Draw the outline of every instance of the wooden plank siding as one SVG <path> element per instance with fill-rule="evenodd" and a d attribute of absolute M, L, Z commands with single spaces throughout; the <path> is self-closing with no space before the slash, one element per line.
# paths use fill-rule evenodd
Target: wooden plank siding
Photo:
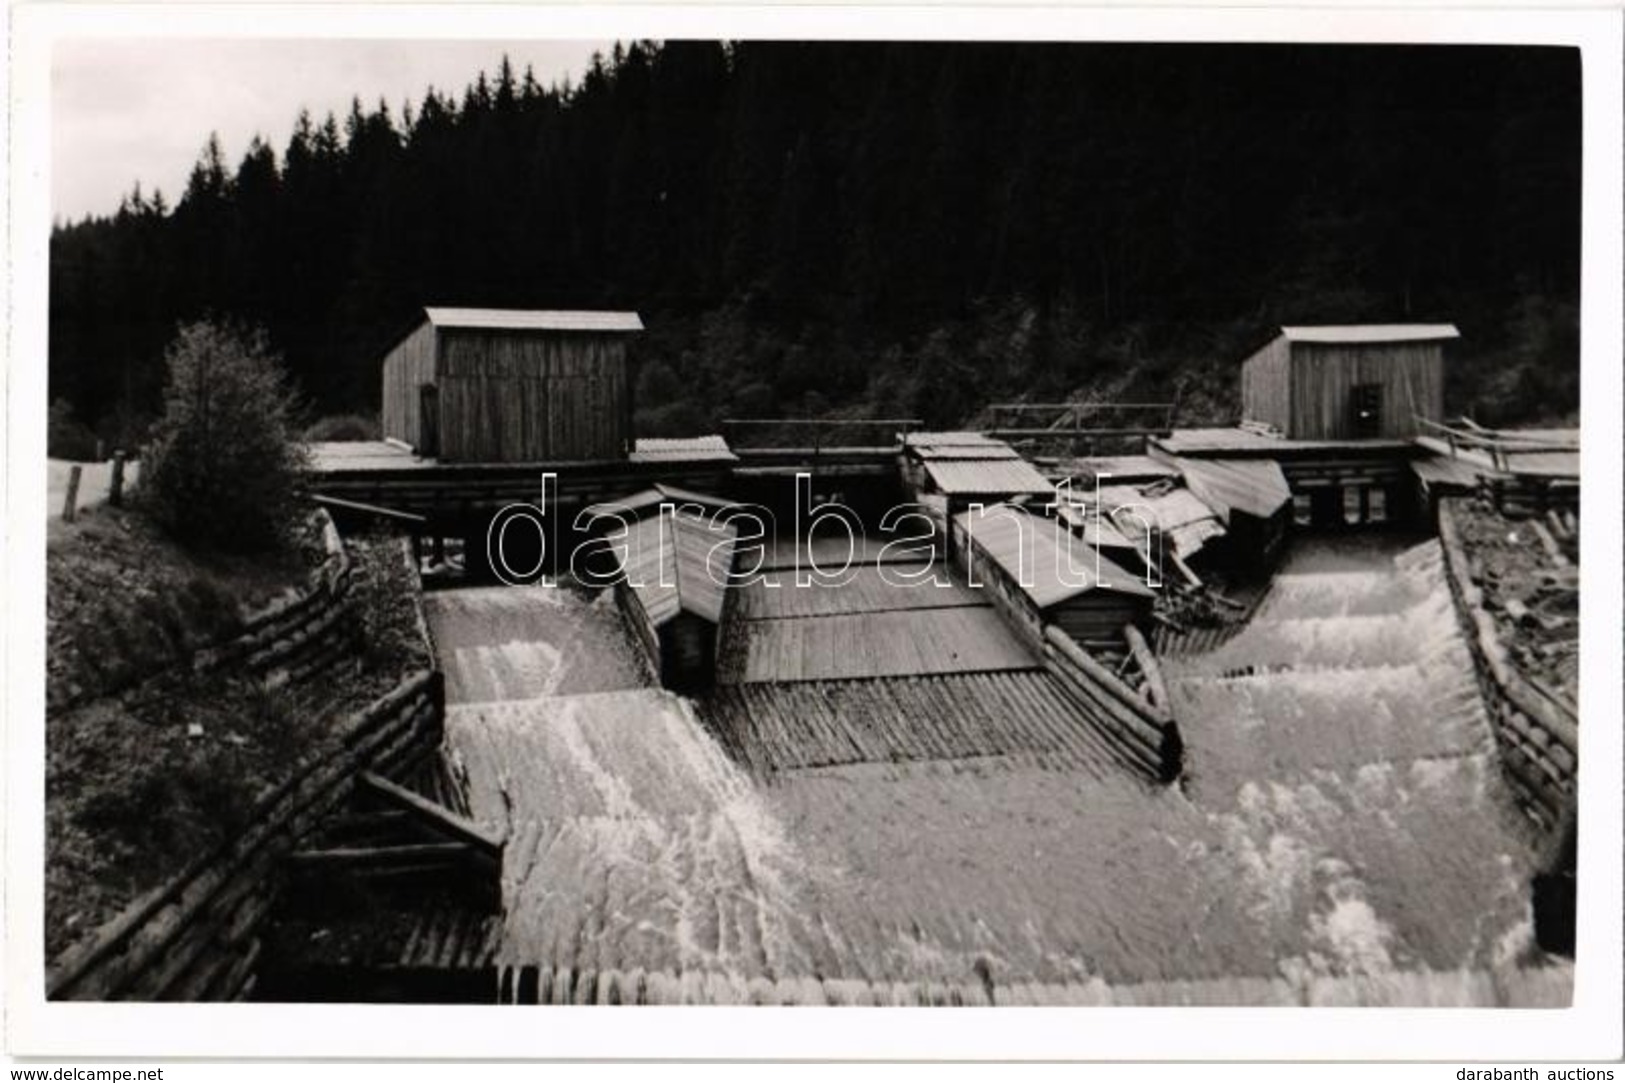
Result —
<path fill-rule="evenodd" d="M 1371 383 L 1382 388 L 1380 439 L 1409 439 L 1418 434 L 1417 416 L 1437 420 L 1444 415 L 1444 364 L 1442 339 L 1306 341 L 1282 333 L 1243 362 L 1241 376 L 1243 419 L 1269 424 L 1294 440 L 1354 440 L 1372 436 L 1355 431 L 1350 403 L 1352 388 Z"/>
<path fill-rule="evenodd" d="M 1439 341 L 1347 344 L 1297 343 L 1292 346 L 1292 420 L 1289 436 L 1316 439 L 1356 439 L 1350 407 L 1350 389 L 1361 384 L 1376 384 L 1382 387 L 1380 438 L 1408 439 L 1418 434 L 1417 416 L 1436 420 L 1443 417 L 1443 351 Z"/>
<path fill-rule="evenodd" d="M 1290 432 L 1292 421 L 1292 382 L 1290 378 L 1291 344 L 1284 336 L 1277 336 L 1242 363 L 1241 379 L 1243 417 L 1247 420 L 1268 424 L 1284 432 Z"/>
<path fill-rule="evenodd" d="M 441 411 L 441 458 L 446 461 L 491 462 L 527 462 L 605 460 L 623 457 L 631 439 L 630 400 L 624 340 L 620 336 L 457 329 L 440 330 L 439 375 Z"/>
<path fill-rule="evenodd" d="M 435 382 L 436 331 L 432 324 L 425 322 L 394 346 L 386 356 L 383 364 L 381 402 L 381 422 L 383 434 L 417 447 L 422 443 L 423 435 L 420 413 L 420 386 Z"/>

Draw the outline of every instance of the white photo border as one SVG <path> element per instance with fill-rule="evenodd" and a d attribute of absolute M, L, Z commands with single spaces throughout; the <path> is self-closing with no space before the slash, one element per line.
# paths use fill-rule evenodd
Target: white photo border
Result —
<path fill-rule="evenodd" d="M 1617 1058 L 1625 1037 L 1622 1008 L 1621 479 L 1621 283 L 1622 14 L 1616 6 L 1547 8 L 1283 7 L 632 6 L 182 4 L 27 5 L 11 8 L 8 241 L 10 302 L 7 342 L 5 626 L 5 959 L 7 1048 L 14 1055 L 91 1057 L 626 1058 L 1312 1060 L 1367 1059 L 1483 1061 Z M 571 39 L 632 38 L 803 38 L 1497 44 L 1578 46 L 1583 70 L 1582 427 L 1588 513 L 1583 518 L 1579 906 L 1574 1005 L 1566 1010 L 1461 1009 L 1027 1008 L 984 1009 L 684 1007 L 603 1009 L 231 1004 L 47 1003 L 43 997 L 44 576 L 47 262 L 50 227 L 50 62 L 53 43 L 72 37 Z"/>

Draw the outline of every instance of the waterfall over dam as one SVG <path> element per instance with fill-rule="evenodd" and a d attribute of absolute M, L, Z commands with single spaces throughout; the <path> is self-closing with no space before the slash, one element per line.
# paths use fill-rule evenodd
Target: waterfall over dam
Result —
<path fill-rule="evenodd" d="M 1494 745 L 1432 540 L 1413 547 L 1370 534 L 1351 540 L 1298 539 L 1250 624 L 1215 648 L 1163 659 L 1186 744 L 1187 778 L 1161 788 L 1124 771 L 1078 719 L 1054 714 L 1042 669 L 879 678 L 864 682 L 821 680 L 755 685 L 698 703 L 661 690 L 634 664 L 610 600 L 551 588 L 462 589 L 429 594 L 429 614 L 448 679 L 447 741 L 475 817 L 506 832 L 501 996 L 523 1002 L 1449 1004 L 1567 1004 L 1570 970 L 1532 948 L 1526 886 L 1534 855 L 1501 779 Z M 786 723 L 774 756 L 741 755 L 737 730 Z M 884 718 L 837 708 L 858 699 L 893 712 Z"/>

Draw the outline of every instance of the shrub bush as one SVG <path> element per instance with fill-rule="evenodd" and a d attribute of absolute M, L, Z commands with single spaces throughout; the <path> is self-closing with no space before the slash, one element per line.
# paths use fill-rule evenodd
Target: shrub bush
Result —
<path fill-rule="evenodd" d="M 154 517 L 183 542 L 238 552 L 263 551 L 285 543 L 295 516 L 294 500 L 308 456 L 302 443 L 294 438 L 294 399 L 279 358 L 269 350 L 263 335 L 202 322 L 183 327 L 166 354 L 167 375 L 163 411 L 146 454 L 140 493 Z"/>

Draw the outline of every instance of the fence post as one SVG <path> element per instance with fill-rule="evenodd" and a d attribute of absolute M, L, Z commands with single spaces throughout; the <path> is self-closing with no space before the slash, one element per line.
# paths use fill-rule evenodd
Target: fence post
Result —
<path fill-rule="evenodd" d="M 78 464 L 73 464 L 70 468 L 65 500 L 62 516 L 64 522 L 72 523 L 75 519 L 77 495 L 81 477 L 82 467 Z"/>
<path fill-rule="evenodd" d="M 113 455 L 109 494 L 108 500 L 111 506 L 118 507 L 122 505 L 122 501 L 126 455 L 123 449 L 115 449 Z"/>

